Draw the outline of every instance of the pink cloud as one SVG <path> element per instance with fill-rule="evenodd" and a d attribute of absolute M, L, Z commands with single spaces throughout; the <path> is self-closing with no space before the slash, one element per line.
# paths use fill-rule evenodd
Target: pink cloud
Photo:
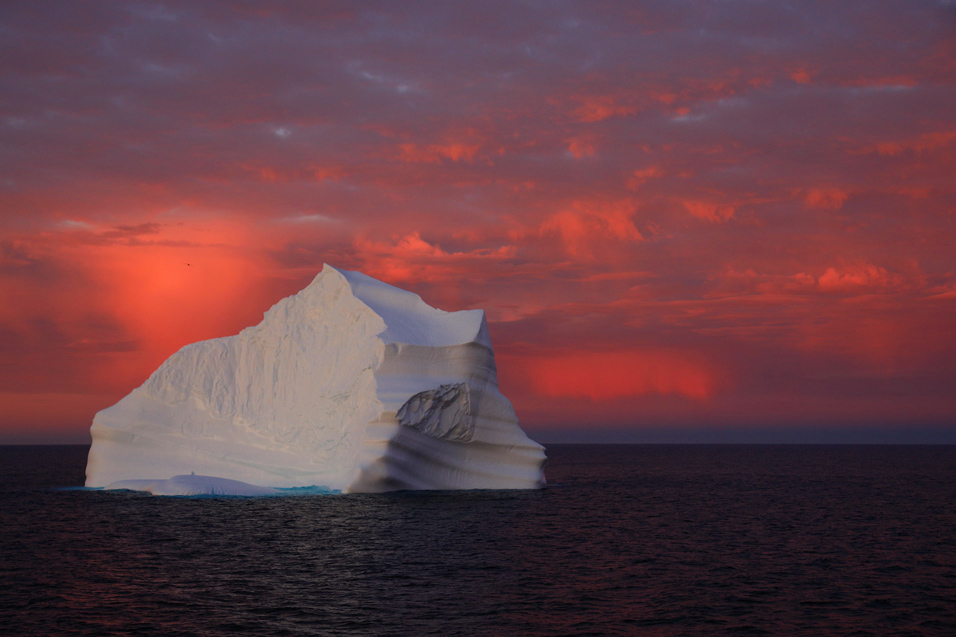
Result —
<path fill-rule="evenodd" d="M 643 241 L 643 236 L 635 225 L 633 218 L 637 206 L 634 201 L 627 199 L 615 201 L 575 201 L 568 207 L 552 214 L 539 228 L 538 233 L 545 236 L 554 235 L 558 237 L 565 251 L 569 256 L 583 258 L 593 258 L 602 245 L 612 242 L 628 242 Z"/>
<path fill-rule="evenodd" d="M 586 157 L 593 157 L 596 150 L 594 139 L 588 136 L 574 138 L 568 141 L 568 152 L 574 157 L 578 159 Z"/>
<path fill-rule="evenodd" d="M 683 200 L 682 203 L 685 209 L 694 217 L 712 222 L 725 222 L 733 218 L 735 213 L 735 208 L 732 206 L 721 205 L 711 202 L 696 200 Z"/>
<path fill-rule="evenodd" d="M 811 189 L 807 191 L 804 196 L 804 202 L 808 207 L 829 210 L 840 210 L 850 194 L 849 193 L 835 188 L 824 188 L 822 189 Z"/>
<path fill-rule="evenodd" d="M 355 247 L 363 273 L 392 282 L 450 282 L 462 273 L 480 267 L 479 263 L 511 259 L 515 254 L 515 246 L 505 245 L 495 248 L 477 248 L 469 251 L 447 252 L 438 245 L 425 241 L 418 232 L 412 232 L 392 242 L 383 242 L 362 238 L 355 239 Z"/>
<path fill-rule="evenodd" d="M 586 96 L 578 98 L 582 104 L 574 110 L 574 115 L 579 121 L 588 123 L 597 122 L 613 117 L 630 115 L 636 113 L 636 108 L 632 106 L 621 104 L 618 99 L 611 95 L 602 95 L 600 96 Z"/>
<path fill-rule="evenodd" d="M 641 169 L 637 169 L 632 172 L 632 176 L 627 181 L 627 187 L 632 190 L 636 190 L 640 186 L 650 180 L 662 177 L 664 173 L 660 167 L 656 166 L 651 166 Z"/>
<path fill-rule="evenodd" d="M 453 143 L 441 145 L 437 144 L 422 146 L 410 143 L 401 144 L 400 158 L 404 161 L 415 163 L 438 163 L 445 159 L 453 161 L 471 161 L 480 148 L 480 144 L 471 144 Z"/>
<path fill-rule="evenodd" d="M 907 151 L 911 151 L 919 153 L 949 146 L 956 138 L 956 131 L 933 131 L 935 132 L 925 133 L 915 138 L 906 139 L 898 141 L 878 143 L 875 147 L 876 152 L 882 155 L 887 155 L 894 156 Z"/>
<path fill-rule="evenodd" d="M 545 396 L 567 398 L 586 398 L 592 401 L 612 400 L 630 396 L 653 394 L 667 395 L 674 394 L 697 400 L 706 400 L 714 395 L 716 383 L 713 373 L 693 355 L 664 351 L 644 350 L 625 352 L 577 352 L 538 358 L 526 358 L 523 363 L 534 389 Z"/>
<path fill-rule="evenodd" d="M 790 72 L 789 77 L 794 81 L 801 84 L 810 84 L 813 76 L 810 71 L 804 68 L 800 68 Z"/>
<path fill-rule="evenodd" d="M 850 292 L 862 290 L 877 291 L 899 286 L 903 284 L 903 277 L 888 272 L 885 268 L 871 264 L 862 264 L 838 268 L 830 266 L 816 281 L 821 290 L 829 292 Z"/>

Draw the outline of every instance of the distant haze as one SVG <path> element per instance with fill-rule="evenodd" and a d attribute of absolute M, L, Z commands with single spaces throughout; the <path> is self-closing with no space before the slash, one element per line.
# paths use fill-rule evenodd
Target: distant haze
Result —
<path fill-rule="evenodd" d="M 118 401 L 180 346 L 254 325 L 274 302 L 306 286 L 326 262 L 391 282 L 446 310 L 485 308 L 502 386 L 529 435 L 543 441 L 717 442 L 956 442 L 956 2 L 908 0 L 899 2 L 781 3 L 721 2 L 239 3 L 197 2 L 2 3 L 0 18 L 0 442 L 83 442 L 94 413 Z"/>

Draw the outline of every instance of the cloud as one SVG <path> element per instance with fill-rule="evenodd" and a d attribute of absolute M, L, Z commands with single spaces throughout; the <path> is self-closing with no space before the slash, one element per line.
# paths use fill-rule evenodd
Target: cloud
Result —
<path fill-rule="evenodd" d="M 568 141 L 568 152 L 573 158 L 580 159 L 587 157 L 593 157 L 597 148 L 592 137 L 585 136 L 572 139 Z"/>
<path fill-rule="evenodd" d="M 446 158 L 454 162 L 461 161 L 472 161 L 480 148 L 480 144 L 465 144 L 461 143 L 437 144 L 422 146 L 411 143 L 401 144 L 400 158 L 404 161 L 415 163 L 439 163 Z"/>
<path fill-rule="evenodd" d="M 577 98 L 582 104 L 575 109 L 573 114 L 579 121 L 588 123 L 597 122 L 613 117 L 630 115 L 636 112 L 636 107 L 622 104 L 612 95 L 602 95 L 598 96 L 585 96 Z"/>
<path fill-rule="evenodd" d="M 155 222 L 148 222 L 135 225 L 122 225 L 114 226 L 111 230 L 99 233 L 99 236 L 105 239 L 133 239 L 145 235 L 154 235 L 159 233 L 160 229 L 160 224 Z"/>
<path fill-rule="evenodd" d="M 734 217 L 735 210 L 733 206 L 720 205 L 715 203 L 697 200 L 685 200 L 681 202 L 685 209 L 694 217 L 712 222 L 726 222 Z"/>
<path fill-rule="evenodd" d="M 515 251 L 514 246 L 505 245 L 494 248 L 478 248 L 466 251 L 447 252 L 438 245 L 430 243 L 422 238 L 419 232 L 412 232 L 391 242 L 381 242 L 363 238 L 356 239 L 355 247 L 363 272 L 390 282 L 452 281 L 463 272 L 470 272 L 481 264 L 513 258 Z"/>
<path fill-rule="evenodd" d="M 812 76 L 811 72 L 806 69 L 800 68 L 802 69 L 797 69 L 791 72 L 789 76 L 792 80 L 800 84 L 811 84 Z"/>
<path fill-rule="evenodd" d="M 321 224 L 338 223 L 340 220 L 324 215 L 316 213 L 304 214 L 281 218 L 276 220 L 277 223 L 298 224 Z"/>
<path fill-rule="evenodd" d="M 813 417 L 835 423 L 867 412 L 866 397 L 891 394 L 915 413 L 932 403 L 952 423 L 956 405 L 937 381 L 956 374 L 954 223 L 953 43 L 950 8 L 938 3 L 753 3 L 742 18 L 733 2 L 694 12 L 677 3 L 551 5 L 414 3 L 407 6 L 294 3 L 225 9 L 215 2 L 132 2 L 75 7 L 14 3 L 4 7 L 0 203 L 0 385 L 16 392 L 74 392 L 113 401 L 185 342 L 229 334 L 256 322 L 272 303 L 306 285 L 324 261 L 384 278 L 449 309 L 485 307 L 499 358 L 519 370 L 525 358 L 538 366 L 517 374 L 500 365 L 520 416 L 546 424 L 554 417 L 632 422 L 634 412 L 707 424 L 717 409 L 729 420 L 778 421 L 804 403 L 819 406 Z"/>
<path fill-rule="evenodd" d="M 550 397 L 573 398 L 586 398 L 592 401 L 602 401 L 649 394 L 669 395 L 674 394 L 697 400 L 705 400 L 713 396 L 717 383 L 711 371 L 693 356 L 665 351 L 644 350 L 640 351 L 599 353 L 595 352 L 572 353 L 529 359 L 524 364 L 535 391 Z"/>
<path fill-rule="evenodd" d="M 759 274 L 752 269 L 738 271 L 731 268 L 716 277 L 724 294 L 740 295 L 745 293 L 767 295 L 778 299 L 790 295 L 818 295 L 824 292 L 852 296 L 879 293 L 921 290 L 925 294 L 929 293 L 923 273 L 919 271 L 910 271 L 909 276 L 889 271 L 884 267 L 869 263 L 856 263 L 851 265 L 828 266 L 818 269 L 820 274 L 801 272 L 794 274 Z"/>
<path fill-rule="evenodd" d="M 833 188 L 823 189 L 811 189 L 806 192 L 804 197 L 804 201 L 807 206 L 813 208 L 819 208 L 827 210 L 840 210 L 850 194 L 845 191 Z"/>
<path fill-rule="evenodd" d="M 933 131 L 914 138 L 890 142 L 882 142 L 875 145 L 875 151 L 882 155 L 895 156 L 907 151 L 920 153 L 948 146 L 956 140 L 956 131 Z"/>
<path fill-rule="evenodd" d="M 818 289 L 828 292 L 850 292 L 863 290 L 875 291 L 902 286 L 904 281 L 901 276 L 892 274 L 882 267 L 871 264 L 858 265 L 838 268 L 830 266 L 817 280 Z"/>
<path fill-rule="evenodd" d="M 463 133 L 446 135 L 443 142 L 426 144 L 408 143 L 401 143 L 398 156 L 401 161 L 412 163 L 437 164 L 447 160 L 454 162 L 472 162 L 482 147 L 482 143 L 476 131 L 468 130 Z"/>
<path fill-rule="evenodd" d="M 629 242 L 642 241 L 643 237 L 632 220 L 637 206 L 632 200 L 626 199 L 617 201 L 575 201 L 567 208 L 554 213 L 540 226 L 538 232 L 545 236 L 552 235 L 558 237 L 565 251 L 569 256 L 583 258 L 593 258 L 599 247 L 610 242 Z"/>
<path fill-rule="evenodd" d="M 662 169 L 656 166 L 651 166 L 641 169 L 633 170 L 632 177 L 627 180 L 627 187 L 630 189 L 635 190 L 640 186 L 653 179 L 657 179 L 663 176 L 663 172 Z"/>

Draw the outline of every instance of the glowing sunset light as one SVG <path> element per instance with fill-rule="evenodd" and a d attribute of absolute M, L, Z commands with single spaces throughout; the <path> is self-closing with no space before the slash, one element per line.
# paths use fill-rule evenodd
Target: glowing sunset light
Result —
<path fill-rule="evenodd" d="M 501 385 L 529 432 L 544 441 L 613 434 L 629 441 L 658 426 L 712 432 L 712 439 L 734 440 L 736 425 L 767 431 L 802 428 L 883 427 L 898 433 L 895 441 L 956 441 L 956 45 L 956 4 L 927 1 L 827 5 L 657 2 L 606 4 L 277 4 L 254 8 L 202 2 L 61 4 L 3 3 L 0 19 L 0 441 L 85 441 L 92 416 L 141 384 L 156 366 L 188 342 L 233 334 L 257 322 L 272 303 L 303 288 L 326 263 L 391 282 L 446 310 L 484 308 L 495 345 Z"/>
<path fill-rule="evenodd" d="M 526 366 L 533 386 L 545 396 L 578 398 L 585 397 L 595 401 L 654 393 L 666 395 L 675 394 L 703 401 L 713 395 L 715 383 L 708 371 L 699 364 L 672 353 L 662 352 L 619 353 L 576 353 L 563 357 L 559 356 L 527 361 Z"/>

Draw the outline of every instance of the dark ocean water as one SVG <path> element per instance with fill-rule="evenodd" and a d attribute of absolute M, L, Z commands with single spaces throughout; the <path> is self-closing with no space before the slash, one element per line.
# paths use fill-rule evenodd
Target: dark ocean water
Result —
<path fill-rule="evenodd" d="M 956 447 L 551 445 L 547 472 L 551 486 L 543 491 L 429 492 L 265 498 L 168 498 L 130 493 L 57 489 L 83 483 L 86 447 L 0 447 L 0 633 L 23 635 L 114 634 L 175 635 L 255 634 L 260 635 L 448 635 L 905 634 L 956 635 Z"/>

